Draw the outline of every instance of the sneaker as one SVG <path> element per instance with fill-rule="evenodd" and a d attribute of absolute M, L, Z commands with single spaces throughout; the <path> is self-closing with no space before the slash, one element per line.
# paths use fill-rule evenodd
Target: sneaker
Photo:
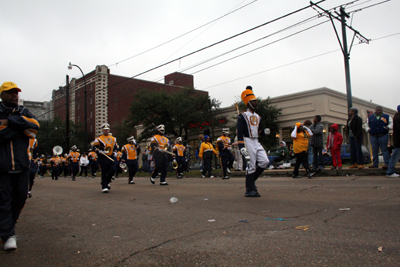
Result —
<path fill-rule="evenodd" d="M 331 170 L 335 170 L 336 168 L 337 167 L 332 167 Z"/>
<path fill-rule="evenodd" d="M 271 165 L 267 168 L 270 170 L 271 170 L 275 167 L 272 165 Z"/>
<path fill-rule="evenodd" d="M 133 181 L 129 181 L 129 184 L 135 184 L 135 182 Z"/>
<path fill-rule="evenodd" d="M 74 178 L 72 178 L 72 181 L 76 181 L 76 179 Z"/>
<path fill-rule="evenodd" d="M 111 191 L 111 187 L 109 183 L 107 187 L 109 191 L 110 189 Z"/>
<path fill-rule="evenodd" d="M 216 177 L 214 177 L 214 176 L 210 176 L 211 179 Z"/>
<path fill-rule="evenodd" d="M 201 174 L 202 178 L 205 178 L 205 175 Z"/>
<path fill-rule="evenodd" d="M 297 178 L 303 178 L 299 175 L 293 175 L 292 178 L 296 179 Z"/>
<path fill-rule="evenodd" d="M 231 174 L 231 172 L 229 168 L 227 168 L 227 173 L 230 174 Z"/>
<path fill-rule="evenodd" d="M 12 251 L 17 249 L 16 239 L 15 234 L 14 236 L 10 236 L 7 240 L 4 245 L 4 251 Z"/>
<path fill-rule="evenodd" d="M 165 182 L 160 182 L 160 185 L 168 185 L 168 183 L 164 181 Z"/>
<path fill-rule="evenodd" d="M 387 166 L 386 164 L 382 166 L 382 169 L 387 170 L 388 168 L 388 164 Z"/>
<path fill-rule="evenodd" d="M 251 191 L 246 191 L 245 196 L 246 197 L 261 197 L 259 193 L 254 190 L 249 190 Z"/>
<path fill-rule="evenodd" d="M 31 198 L 32 196 L 32 194 L 30 190 L 28 193 L 28 198 Z"/>
<path fill-rule="evenodd" d="M 178 174 L 177 179 L 179 179 L 183 178 L 183 175 L 179 175 Z"/>
<path fill-rule="evenodd" d="M 393 173 L 392 174 L 388 174 L 386 175 L 387 177 L 396 178 L 400 176 L 399 174 Z"/>
<path fill-rule="evenodd" d="M 350 169 L 354 168 L 352 169 L 358 168 L 358 164 L 356 163 L 352 165 L 348 168 L 352 168 Z"/>
<path fill-rule="evenodd" d="M 373 165 L 369 165 L 371 166 L 368 166 L 368 168 L 378 168 L 378 166 Z"/>
<path fill-rule="evenodd" d="M 155 184 L 155 178 L 151 177 L 150 178 L 150 182 L 153 184 Z"/>
<path fill-rule="evenodd" d="M 107 188 L 103 188 L 102 191 L 102 193 L 108 193 L 109 189 Z"/>
<path fill-rule="evenodd" d="M 230 179 L 229 176 L 226 176 L 221 179 Z"/>
<path fill-rule="evenodd" d="M 358 169 L 364 169 L 364 165 L 360 165 L 359 164 Z"/>
<path fill-rule="evenodd" d="M 311 172 L 308 174 L 308 178 L 311 179 L 312 177 L 315 173 L 316 172 Z"/>

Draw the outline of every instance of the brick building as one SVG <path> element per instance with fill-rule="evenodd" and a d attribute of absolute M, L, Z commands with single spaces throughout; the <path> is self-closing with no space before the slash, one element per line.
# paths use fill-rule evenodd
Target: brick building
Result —
<path fill-rule="evenodd" d="M 135 100 L 135 94 L 142 89 L 149 90 L 164 90 L 168 92 L 174 92 L 184 87 L 189 88 L 194 88 L 193 77 L 194 76 L 175 72 L 164 77 L 164 83 L 153 82 L 137 79 L 111 74 L 107 66 L 103 65 L 98 65 L 94 70 L 79 79 L 73 78 L 70 82 L 70 86 L 69 93 L 70 97 L 69 106 L 70 119 L 77 124 L 84 124 L 85 112 L 84 93 L 86 81 L 87 97 L 87 128 L 89 140 L 93 140 L 97 136 L 101 134 L 101 125 L 108 122 L 113 128 L 113 125 L 121 124 L 128 116 L 130 105 Z M 66 95 L 63 88 L 58 90 L 53 90 L 51 105 L 53 111 L 52 118 L 59 117 L 64 121 L 66 117 Z M 207 92 L 199 91 L 200 93 L 208 94 Z"/>

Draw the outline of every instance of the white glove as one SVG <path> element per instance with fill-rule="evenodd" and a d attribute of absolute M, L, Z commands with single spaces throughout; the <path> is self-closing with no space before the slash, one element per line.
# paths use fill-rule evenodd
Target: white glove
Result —
<path fill-rule="evenodd" d="M 250 157 L 248 152 L 246 148 L 244 147 L 241 149 L 240 150 L 241 154 L 244 156 L 246 161 L 250 161 Z"/>
<path fill-rule="evenodd" d="M 117 157 L 117 152 L 114 152 L 113 155 L 115 157 Z"/>
<path fill-rule="evenodd" d="M 269 128 L 265 128 L 264 131 L 265 135 L 269 135 L 270 133 L 270 129 Z"/>

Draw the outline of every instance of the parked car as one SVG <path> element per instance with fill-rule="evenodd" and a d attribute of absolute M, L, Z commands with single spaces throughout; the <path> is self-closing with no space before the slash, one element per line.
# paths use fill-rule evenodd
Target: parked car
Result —
<path fill-rule="evenodd" d="M 342 145 L 341 148 L 341 155 L 342 163 L 343 165 L 347 165 L 351 163 L 350 145 Z M 370 164 L 371 162 L 371 158 L 370 153 L 367 147 L 363 145 L 362 144 L 362 148 L 364 164 Z M 326 153 L 325 155 L 329 155 L 324 157 L 324 161 L 325 165 L 332 165 L 332 157 L 330 154 Z"/>

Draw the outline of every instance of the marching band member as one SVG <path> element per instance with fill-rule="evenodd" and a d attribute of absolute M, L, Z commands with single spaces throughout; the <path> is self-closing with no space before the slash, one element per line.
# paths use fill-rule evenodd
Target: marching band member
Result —
<path fill-rule="evenodd" d="M 30 162 L 30 175 L 28 193 L 28 197 L 30 198 L 32 197 L 32 193 L 31 193 L 33 185 L 35 180 L 35 176 L 37 171 L 37 164 L 38 156 L 37 149 L 38 143 L 36 138 L 30 138 L 29 141 L 28 153 Z"/>
<path fill-rule="evenodd" d="M 40 158 L 38 163 L 39 167 L 39 177 L 43 178 L 47 170 L 47 162 L 46 158 L 44 154 L 42 154 Z"/>
<path fill-rule="evenodd" d="M 183 138 L 179 137 L 176 139 L 176 143 L 177 142 L 173 148 L 173 152 L 175 153 L 175 160 L 176 160 L 178 164 L 178 168 L 176 170 L 177 174 L 177 178 L 180 179 L 183 177 L 183 173 L 185 165 L 185 156 L 186 148 L 182 143 L 182 139 Z"/>
<path fill-rule="evenodd" d="M 96 152 L 92 151 L 92 149 L 89 149 L 89 155 L 88 153 L 90 168 L 91 166 L 92 178 L 96 177 L 96 173 L 98 168 L 98 163 L 97 161 L 98 157 Z"/>
<path fill-rule="evenodd" d="M 171 156 L 170 154 L 166 153 L 165 148 L 169 149 L 168 148 L 169 143 L 169 139 L 164 136 L 165 132 L 165 126 L 161 124 L 157 128 L 158 133 L 154 135 L 151 139 L 151 149 L 152 153 L 155 163 L 155 167 L 151 175 L 150 180 L 154 185 L 156 176 L 160 173 L 160 185 L 169 185 L 165 180 L 167 175 L 167 170 L 168 166 Z"/>
<path fill-rule="evenodd" d="M 128 183 L 130 184 L 134 184 L 133 178 L 138 170 L 138 155 L 140 154 L 140 150 L 141 150 L 140 146 L 136 144 L 136 142 L 133 136 L 132 136 L 128 138 L 127 137 L 128 144 L 122 147 L 121 152 L 122 150 L 122 154 L 121 163 L 125 163 L 128 167 L 129 173 L 129 178 Z"/>
<path fill-rule="evenodd" d="M 219 156 L 220 156 L 223 175 L 222 179 L 229 179 L 230 170 L 232 167 L 234 159 L 234 157 L 231 151 L 232 149 L 231 141 L 229 137 L 228 138 L 229 130 L 230 129 L 224 128 L 222 131 L 223 135 L 217 139 L 217 145 L 219 149 Z"/>
<path fill-rule="evenodd" d="M 55 152 L 53 156 L 50 160 L 50 164 L 52 175 L 52 180 L 58 180 L 58 178 L 60 175 L 60 170 L 61 162 L 62 162 L 59 156 L 58 156 Z"/>
<path fill-rule="evenodd" d="M 111 189 L 110 184 L 112 178 L 115 172 L 115 165 L 113 157 L 114 153 L 117 149 L 117 142 L 116 138 L 110 135 L 110 126 L 107 122 L 101 126 L 103 134 L 95 139 L 96 140 L 92 143 L 93 149 L 98 155 L 98 161 L 100 165 L 101 169 L 101 184 L 103 193 L 107 193 Z"/>
<path fill-rule="evenodd" d="M 122 157 L 122 153 L 119 149 L 116 154 L 116 159 L 115 164 L 116 162 L 116 178 L 119 178 L 119 174 L 122 173 L 122 170 L 120 166 L 121 161 Z"/>
<path fill-rule="evenodd" d="M 64 179 L 65 178 L 70 176 L 70 167 L 68 155 L 66 152 L 64 155 L 64 157 L 61 157 L 62 162 L 62 166 L 64 175 Z"/>
<path fill-rule="evenodd" d="M 68 156 L 69 160 L 70 158 L 71 173 L 72 177 L 72 181 L 73 181 L 77 180 L 75 178 L 77 174 L 79 171 L 79 166 L 80 154 L 77 150 L 77 149 L 76 145 L 75 145 L 71 147 L 71 151 L 72 150 Z"/>
<path fill-rule="evenodd" d="M 239 115 L 237 120 L 238 138 L 239 147 L 242 154 L 248 162 L 246 170 L 246 190 L 245 197 L 260 197 L 255 182 L 267 166 L 268 166 L 269 162 L 266 152 L 258 140 L 259 135 L 264 136 L 269 134 L 270 130 L 267 128 L 263 130 L 260 129 L 260 123 L 261 117 L 255 112 L 258 103 L 251 86 L 247 86 L 245 90 L 241 93 L 241 98 L 248 109 L 240 114 Z"/>
<path fill-rule="evenodd" d="M 208 176 L 209 178 L 213 178 L 215 177 L 211 175 L 212 167 L 212 162 L 213 154 L 217 155 L 218 157 L 218 152 L 214 149 L 213 145 L 210 141 L 210 137 L 206 134 L 204 137 L 204 142 L 202 142 L 199 153 L 199 157 L 203 162 L 204 166 L 201 172 L 202 177 L 205 178 L 205 175 L 208 171 Z"/>

